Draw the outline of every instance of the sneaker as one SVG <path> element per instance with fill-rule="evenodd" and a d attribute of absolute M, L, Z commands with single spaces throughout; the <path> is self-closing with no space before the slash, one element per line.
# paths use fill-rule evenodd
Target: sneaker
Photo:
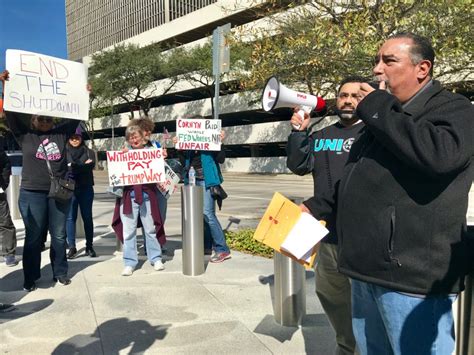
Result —
<path fill-rule="evenodd" d="M 62 285 L 62 286 L 66 286 L 70 284 L 71 284 L 72 281 L 67 276 L 63 276 L 61 277 L 53 277 L 53 282 L 56 282 Z"/>
<path fill-rule="evenodd" d="M 12 267 L 18 264 L 18 260 L 17 262 L 15 255 L 7 255 L 4 257 L 6 266 L 11 267 Z"/>
<path fill-rule="evenodd" d="M 210 258 L 210 262 L 213 263 L 220 263 L 226 260 L 231 258 L 230 252 L 218 252 L 220 253 L 216 253 Z"/>
<path fill-rule="evenodd" d="M 86 248 L 86 252 L 85 252 L 87 256 L 92 257 L 92 258 L 97 257 L 97 255 L 93 248 L 92 247 L 90 248 Z"/>
<path fill-rule="evenodd" d="M 11 311 L 15 309 L 15 306 L 12 304 L 8 304 L 0 303 L 0 313 L 3 313 Z"/>
<path fill-rule="evenodd" d="M 165 269 L 165 267 L 162 261 L 160 260 L 159 260 L 155 262 L 153 266 L 154 266 L 154 270 L 157 271 L 161 271 Z"/>
<path fill-rule="evenodd" d="M 123 276 L 131 276 L 133 274 L 134 270 L 134 268 L 130 266 L 125 266 L 121 274 Z"/>
<path fill-rule="evenodd" d="M 36 290 L 36 286 L 35 282 L 25 282 L 23 286 L 23 290 L 27 292 L 31 292 Z"/>
<path fill-rule="evenodd" d="M 77 257 L 78 253 L 76 247 L 71 247 L 68 252 L 67 255 L 67 259 L 75 259 L 73 258 Z"/>

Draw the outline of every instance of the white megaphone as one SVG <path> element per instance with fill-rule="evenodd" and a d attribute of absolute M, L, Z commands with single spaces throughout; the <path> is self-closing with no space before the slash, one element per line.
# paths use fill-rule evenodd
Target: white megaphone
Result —
<path fill-rule="evenodd" d="M 276 108 L 285 107 L 302 107 L 298 112 L 304 120 L 304 112 L 310 113 L 314 109 L 319 112 L 324 109 L 326 105 L 325 101 L 320 97 L 315 96 L 308 94 L 299 92 L 289 89 L 279 82 L 277 78 L 273 76 L 268 79 L 265 86 L 262 97 L 262 106 L 265 111 L 270 111 Z M 293 125 L 295 129 L 299 129 L 301 127 Z"/>

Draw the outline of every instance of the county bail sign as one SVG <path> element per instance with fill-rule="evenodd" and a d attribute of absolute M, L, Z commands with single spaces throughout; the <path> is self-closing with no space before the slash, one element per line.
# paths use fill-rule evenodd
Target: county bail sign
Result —
<path fill-rule="evenodd" d="M 193 150 L 216 151 L 221 151 L 221 120 L 215 119 L 176 119 L 176 126 L 177 128 L 176 133 L 177 141 L 175 148 L 179 150 Z"/>
<path fill-rule="evenodd" d="M 89 106 L 89 94 L 87 88 L 87 70 L 84 64 L 26 51 L 7 49 L 6 54 L 6 68 L 9 72 L 9 80 L 5 82 L 4 109 L 10 111 L 48 116 L 81 120 L 88 120 Z"/>

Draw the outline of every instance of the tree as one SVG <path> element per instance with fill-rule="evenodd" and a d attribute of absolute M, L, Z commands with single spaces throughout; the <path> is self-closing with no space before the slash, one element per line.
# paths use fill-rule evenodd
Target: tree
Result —
<path fill-rule="evenodd" d="M 384 0 L 341 0 L 295 1 L 287 9 L 285 1 L 285 16 L 279 12 L 281 1 L 269 0 L 273 6 L 265 8 L 267 25 L 262 28 L 253 27 L 249 30 L 243 30 L 236 35 L 235 41 L 241 41 L 250 37 L 254 44 L 254 49 L 248 59 L 248 72 L 239 77 L 246 88 L 262 88 L 266 79 L 276 74 L 285 85 L 304 86 L 307 92 L 324 94 L 334 90 L 338 82 L 348 74 L 371 76 L 373 58 L 379 46 L 388 36 L 403 31 L 411 31 L 425 36 L 431 39 L 437 55 L 435 66 L 435 78 L 445 83 L 454 82 L 457 89 L 472 90 L 474 69 L 473 52 L 472 10 L 470 1 Z"/>
<path fill-rule="evenodd" d="M 120 44 L 110 50 L 96 53 L 92 57 L 92 64 L 90 68 L 91 82 L 95 95 L 101 97 L 102 101 L 106 101 L 118 103 L 125 102 L 133 119 L 134 111 L 138 108 L 147 116 L 154 101 L 169 91 L 175 84 L 177 80 L 176 67 L 171 57 L 164 54 L 158 46 L 154 45 L 141 48 L 132 44 L 126 45 Z M 160 80 L 159 85 L 155 82 Z"/>

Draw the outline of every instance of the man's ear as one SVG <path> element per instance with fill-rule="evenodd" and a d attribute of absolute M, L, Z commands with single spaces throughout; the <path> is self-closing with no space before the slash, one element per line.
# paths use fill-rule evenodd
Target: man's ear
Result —
<path fill-rule="evenodd" d="M 418 68 L 417 77 L 419 80 L 419 81 L 423 81 L 426 77 L 430 75 L 432 64 L 429 60 L 422 60 L 417 64 Z"/>

